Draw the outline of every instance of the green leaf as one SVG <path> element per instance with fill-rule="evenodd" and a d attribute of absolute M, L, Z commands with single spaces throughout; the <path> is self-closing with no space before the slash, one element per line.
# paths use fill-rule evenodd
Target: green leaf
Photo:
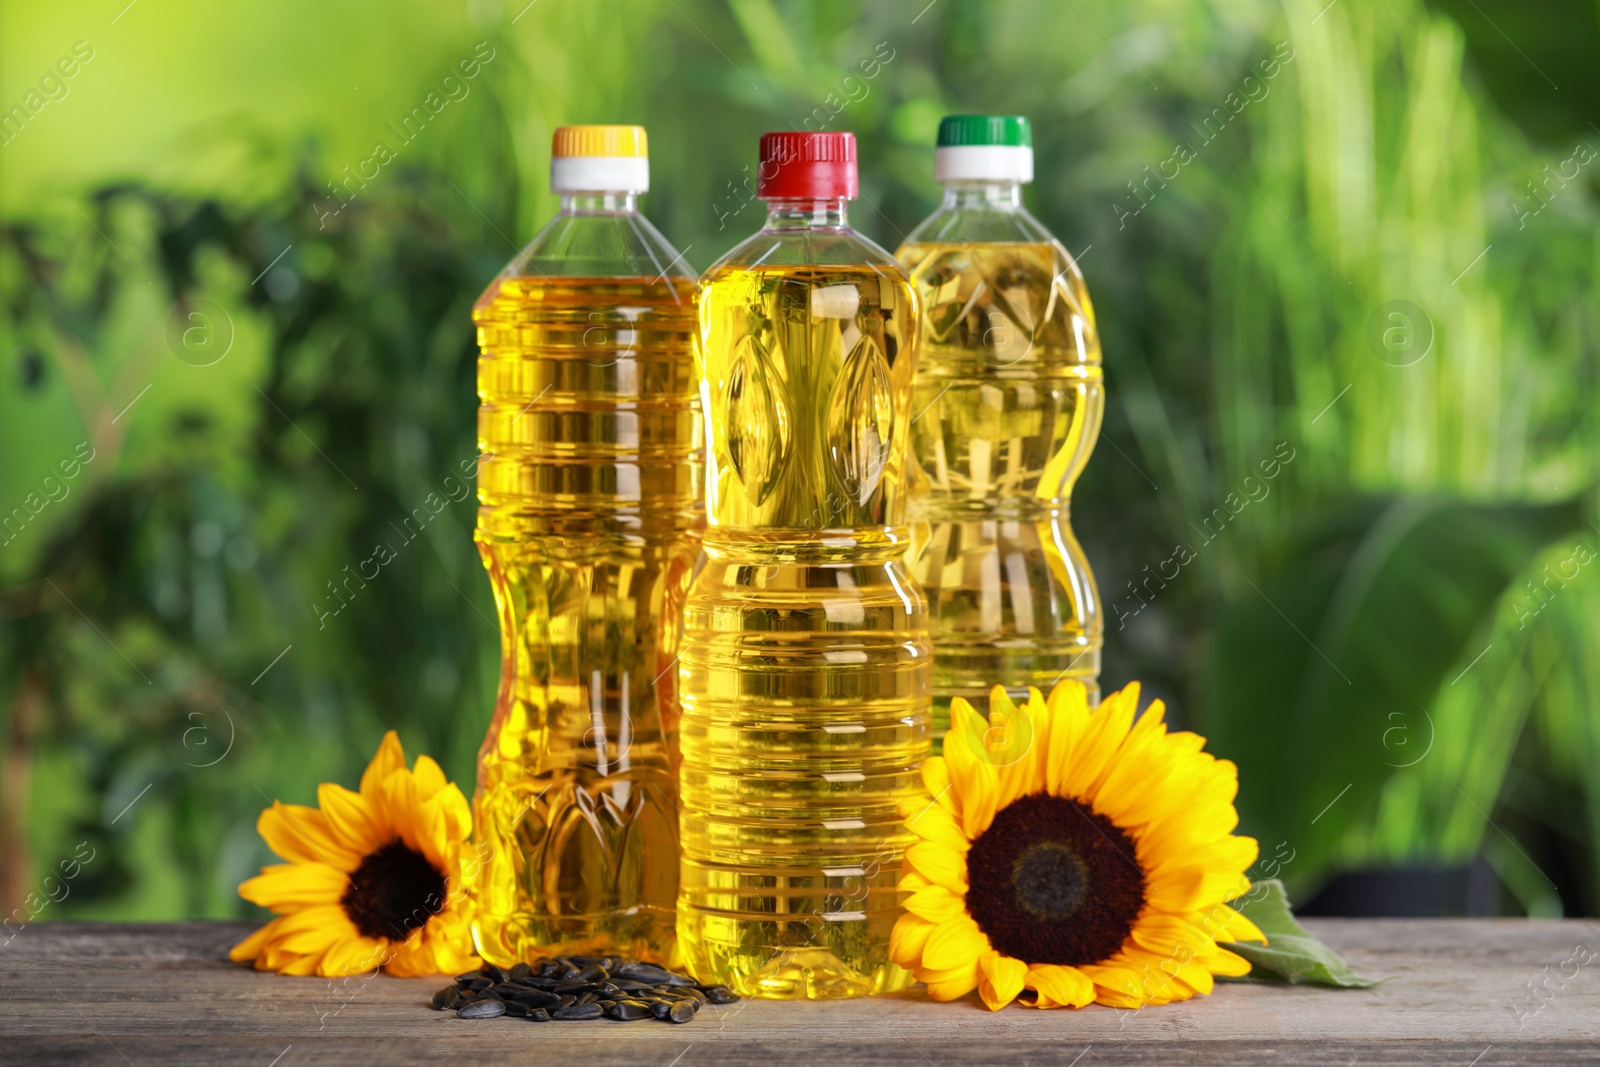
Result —
<path fill-rule="evenodd" d="M 1283 884 L 1277 878 L 1254 883 L 1246 895 L 1229 902 L 1230 906 L 1254 922 L 1268 938 L 1268 943 L 1252 942 L 1227 943 L 1224 947 L 1250 961 L 1253 968 L 1248 978 L 1281 980 L 1294 984 L 1315 984 L 1346 988 L 1368 987 L 1385 980 L 1356 975 L 1335 953 L 1302 927 L 1294 919 Z"/>
<path fill-rule="evenodd" d="M 1412 716 L 1432 704 L 1438 691 L 1483 649 L 1467 646 L 1512 581 L 1548 543 L 1579 528 L 1582 514 L 1576 501 L 1547 504 L 1487 504 L 1434 495 L 1352 500 L 1314 520 L 1272 552 L 1262 574 L 1222 610 L 1215 639 L 1206 732 L 1213 752 L 1237 762 L 1241 787 L 1238 803 L 1244 830 L 1261 840 L 1266 852 L 1283 842 L 1296 858 L 1283 875 L 1297 885 L 1312 885 L 1328 872 L 1339 840 L 1370 806 L 1397 764 L 1383 742 L 1397 715 Z"/>

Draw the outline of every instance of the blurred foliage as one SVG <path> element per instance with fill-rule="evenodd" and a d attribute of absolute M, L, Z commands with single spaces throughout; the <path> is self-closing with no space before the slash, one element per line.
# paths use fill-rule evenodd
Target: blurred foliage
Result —
<path fill-rule="evenodd" d="M 9 912 L 82 840 L 98 849 L 66 898 L 37 917 L 151 918 L 241 914 L 234 887 L 266 858 L 252 823 L 269 798 L 308 802 L 319 780 L 353 782 L 386 727 L 469 787 L 499 668 L 492 603 L 471 543 L 472 505 L 451 481 L 475 452 L 471 300 L 555 206 L 544 185 L 549 132 L 564 122 L 637 121 L 649 126 L 654 189 L 644 207 L 696 266 L 705 267 L 760 222 L 741 190 L 760 131 L 823 121 L 859 136 L 863 194 L 853 221 L 891 248 L 932 207 L 931 142 L 938 116 L 952 110 L 1026 112 L 1037 129 L 1033 208 L 1082 261 L 1103 332 L 1110 400 L 1102 443 L 1075 495 L 1074 519 L 1107 605 L 1106 686 L 1136 678 L 1241 764 L 1241 811 L 1299 898 L 1337 868 L 1487 858 L 1507 887 L 1506 909 L 1544 914 L 1600 908 L 1600 570 L 1576 561 L 1595 546 L 1597 171 L 1571 162 L 1590 130 L 1594 10 L 1554 33 L 1544 12 L 1505 3 L 1232 2 L 847 4 L 736 0 L 530 5 L 474 0 L 455 13 L 411 2 L 389 10 L 380 36 L 355 12 L 284 1 L 277 13 L 130 11 L 98 29 L 43 6 L 6 5 L 0 101 L 19 100 L 59 51 L 86 35 L 97 57 L 6 147 L 0 178 L 0 520 L 23 507 L 21 531 L 0 536 L 0 893 Z M 494 56 L 413 138 L 396 128 L 482 46 Z M 403 547 L 375 578 L 352 577 L 380 541 Z M 361 175 L 381 139 L 394 158 Z M 228 69 L 245 48 L 271 65 Z"/>

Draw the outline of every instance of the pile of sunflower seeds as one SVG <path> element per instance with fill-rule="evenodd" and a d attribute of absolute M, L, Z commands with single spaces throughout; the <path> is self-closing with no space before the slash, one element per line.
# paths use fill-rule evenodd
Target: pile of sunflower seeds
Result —
<path fill-rule="evenodd" d="M 504 1016 L 537 1022 L 589 1020 L 603 1018 L 621 1021 L 653 1020 L 689 1023 L 704 1004 L 732 1004 L 740 999 L 724 986 L 700 984 L 690 978 L 644 962 L 611 956 L 560 956 L 519 963 L 505 970 L 492 964 L 456 977 L 453 985 L 440 990 L 431 1000 L 436 1010 L 455 1010 L 461 1019 L 485 1019 Z"/>

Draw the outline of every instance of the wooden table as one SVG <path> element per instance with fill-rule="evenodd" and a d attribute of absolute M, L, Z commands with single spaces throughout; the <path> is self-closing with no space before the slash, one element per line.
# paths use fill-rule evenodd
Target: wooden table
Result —
<path fill-rule="evenodd" d="M 118 925 L 57 923 L 26 927 L 0 946 L 0 1064 L 192 1065 L 520 1065 L 611 1064 L 638 1067 L 796 1063 L 825 1067 L 968 1064 L 1317 1064 L 1535 1064 L 1600 1062 L 1600 925 L 1587 921 L 1457 920 L 1313 920 L 1305 923 L 1363 973 L 1396 978 L 1368 991 L 1232 983 L 1184 1004 L 1125 1013 L 1095 1006 L 1081 1011 L 982 1010 L 975 1001 L 938 1005 L 915 993 L 838 1003 L 749 1002 L 705 1010 L 692 1024 L 590 1022 L 535 1024 L 506 1018 L 471 1023 L 427 1007 L 440 980 L 281 978 L 227 963 L 225 951 L 250 928 L 239 924 Z"/>

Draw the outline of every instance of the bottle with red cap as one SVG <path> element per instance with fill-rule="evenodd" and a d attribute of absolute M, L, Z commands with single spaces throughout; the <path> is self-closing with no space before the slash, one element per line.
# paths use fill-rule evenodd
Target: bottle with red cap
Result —
<path fill-rule="evenodd" d="M 574 126 L 554 131 L 550 188 L 561 197 L 561 210 L 491 283 L 473 307 L 480 346 L 477 542 L 495 592 L 504 660 L 496 707 L 480 756 L 475 812 L 474 938 L 480 955 L 501 967 L 553 953 L 620 954 L 672 961 L 678 865 L 673 738 L 677 622 L 698 547 L 701 431 L 693 374 L 695 280 L 680 256 L 638 210 L 636 197 L 649 189 L 645 131 L 638 126 Z"/>
<path fill-rule="evenodd" d="M 680 664 L 681 842 L 678 942 L 691 973 L 756 997 L 824 999 L 874 994 L 907 985 L 911 978 L 888 959 L 900 853 L 909 843 L 898 807 L 921 790 L 920 765 L 929 751 L 930 655 L 924 603 L 906 568 L 905 498 L 918 321 L 914 292 L 896 259 L 849 227 L 846 204 L 857 195 L 855 141 L 849 133 L 774 133 L 761 138 L 758 192 L 768 209 L 765 227 L 724 256 L 701 278 L 697 367 L 707 424 L 705 561 L 686 599 Z"/>

